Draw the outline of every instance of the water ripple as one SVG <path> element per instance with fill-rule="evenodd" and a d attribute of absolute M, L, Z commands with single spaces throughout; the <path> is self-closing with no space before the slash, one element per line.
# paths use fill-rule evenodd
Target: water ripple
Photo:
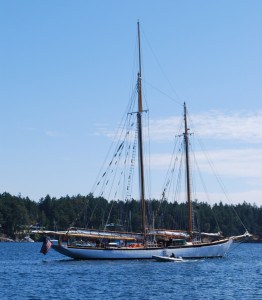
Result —
<path fill-rule="evenodd" d="M 0 243 L 0 299 L 11 299 L 95 299 L 132 299 L 147 300 L 172 299 L 262 299 L 262 292 L 260 288 L 262 271 L 262 244 L 243 244 L 236 248 L 227 258 L 189 261 L 182 263 L 162 263 L 151 261 L 77 261 L 68 259 L 52 251 L 43 257 L 39 252 L 41 245 L 37 243 Z"/>

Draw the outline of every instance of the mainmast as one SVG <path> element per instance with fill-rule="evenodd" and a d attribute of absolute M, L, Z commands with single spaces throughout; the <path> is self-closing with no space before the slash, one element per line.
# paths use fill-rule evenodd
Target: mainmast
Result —
<path fill-rule="evenodd" d="M 145 200 L 144 175 L 143 154 L 142 132 L 142 114 L 143 110 L 142 99 L 142 87 L 141 80 L 142 76 L 141 71 L 141 59 L 140 38 L 140 26 L 138 21 L 137 23 L 138 36 L 139 66 L 139 70 L 137 80 L 138 103 L 137 124 L 138 122 L 138 146 L 139 164 L 139 168 L 140 190 L 141 208 L 142 214 L 141 212 L 142 222 L 142 231 L 144 238 L 144 245 L 146 245 L 146 223 Z"/>
<path fill-rule="evenodd" d="M 188 232 L 190 236 L 190 239 L 192 239 L 192 217 L 191 198 L 190 178 L 189 158 L 189 149 L 188 134 L 187 119 L 187 114 L 186 105 L 184 102 L 184 131 L 185 129 L 184 136 L 185 150 L 186 158 L 185 156 L 186 164 L 186 183 L 187 193 L 188 213 Z"/>

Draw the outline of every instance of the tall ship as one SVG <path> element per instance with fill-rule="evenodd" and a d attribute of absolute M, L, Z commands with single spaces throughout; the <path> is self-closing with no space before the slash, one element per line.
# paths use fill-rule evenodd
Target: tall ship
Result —
<path fill-rule="evenodd" d="M 41 251 L 46 254 L 50 247 L 56 251 L 66 256 L 74 259 L 105 260 L 151 259 L 154 257 L 168 257 L 172 256 L 184 258 L 213 258 L 226 256 L 234 240 L 248 237 L 249 233 L 243 228 L 244 234 L 237 236 L 225 237 L 220 233 L 204 233 L 197 229 L 195 225 L 194 212 L 192 205 L 191 177 L 192 173 L 190 167 L 190 135 L 188 125 L 188 114 L 186 103 L 183 104 L 182 119 L 182 131 L 179 136 L 182 141 L 182 151 L 185 157 L 179 161 L 184 164 L 185 176 L 185 187 L 187 215 L 186 228 L 182 230 L 178 229 L 155 229 L 154 216 L 150 225 L 149 222 L 147 204 L 150 201 L 146 199 L 145 194 L 146 185 L 144 165 L 143 114 L 147 113 L 143 106 L 141 57 L 140 34 L 140 25 L 138 21 L 137 25 L 138 41 L 138 69 L 136 85 L 136 95 L 134 105 L 129 105 L 128 111 L 126 115 L 128 120 L 126 130 L 122 135 L 115 149 L 113 157 L 97 184 L 97 186 L 110 186 L 109 172 L 115 176 L 115 172 L 110 170 L 113 165 L 117 166 L 121 165 L 125 167 L 128 159 L 132 162 L 125 180 L 129 196 L 130 190 L 134 189 L 132 181 L 134 170 L 138 169 L 138 174 L 139 182 L 138 186 L 141 210 L 141 230 L 137 232 L 123 230 L 116 224 L 105 223 L 102 229 L 87 228 L 81 229 L 72 227 L 65 231 L 47 231 L 37 230 L 34 233 L 55 237 L 52 241 L 46 238 Z M 162 194 L 162 200 L 166 199 L 167 186 L 171 183 L 168 182 Z M 132 140 L 134 146 L 125 146 L 126 142 Z M 121 157 L 122 152 L 126 155 L 123 159 Z M 137 164 L 135 168 L 134 164 L 136 160 Z M 103 191 L 99 195 L 103 197 Z M 171 168 L 173 173 L 175 168 Z M 120 186 L 120 179 L 118 185 Z"/>

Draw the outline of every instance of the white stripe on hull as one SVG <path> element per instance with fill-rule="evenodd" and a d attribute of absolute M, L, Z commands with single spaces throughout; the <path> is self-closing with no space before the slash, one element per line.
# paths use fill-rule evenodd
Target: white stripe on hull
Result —
<path fill-rule="evenodd" d="M 230 239 L 219 242 L 220 243 L 201 244 L 185 246 L 181 246 L 180 248 L 158 248 L 142 249 L 144 248 L 136 249 L 133 248 L 129 249 L 98 249 L 92 248 L 88 249 L 68 247 L 63 245 L 52 245 L 53 249 L 62 254 L 75 259 L 88 259 L 92 260 L 97 259 L 115 260 L 120 259 L 152 259 L 152 256 L 170 256 L 173 252 L 177 257 L 188 258 L 208 258 L 221 257 L 225 256 L 229 249 L 234 239 Z"/>

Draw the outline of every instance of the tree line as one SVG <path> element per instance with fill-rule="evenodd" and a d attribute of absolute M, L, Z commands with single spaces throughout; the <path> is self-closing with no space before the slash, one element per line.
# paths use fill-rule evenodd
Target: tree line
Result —
<path fill-rule="evenodd" d="M 141 229 L 140 202 L 134 199 L 127 201 L 108 201 L 101 197 L 95 197 L 91 194 L 85 196 L 79 195 L 62 197 L 57 199 L 48 195 L 37 202 L 31 200 L 27 197 L 15 196 L 3 192 L 0 196 L 0 234 L 14 238 L 16 234 L 34 229 L 57 230 L 65 230 L 71 227 L 102 229 L 107 228 L 112 230 L 117 229 L 119 230 L 139 232 Z M 262 208 L 245 202 L 241 204 L 233 205 L 224 204 L 221 202 L 212 206 L 204 202 L 193 201 L 192 205 L 194 218 L 193 223 L 195 229 L 204 232 L 216 232 L 221 231 L 224 236 L 238 235 L 245 232 L 243 224 L 250 233 L 262 239 Z M 171 229 L 187 229 L 187 203 L 169 202 L 154 199 L 146 202 L 147 212 L 147 225 L 152 228 Z"/>

